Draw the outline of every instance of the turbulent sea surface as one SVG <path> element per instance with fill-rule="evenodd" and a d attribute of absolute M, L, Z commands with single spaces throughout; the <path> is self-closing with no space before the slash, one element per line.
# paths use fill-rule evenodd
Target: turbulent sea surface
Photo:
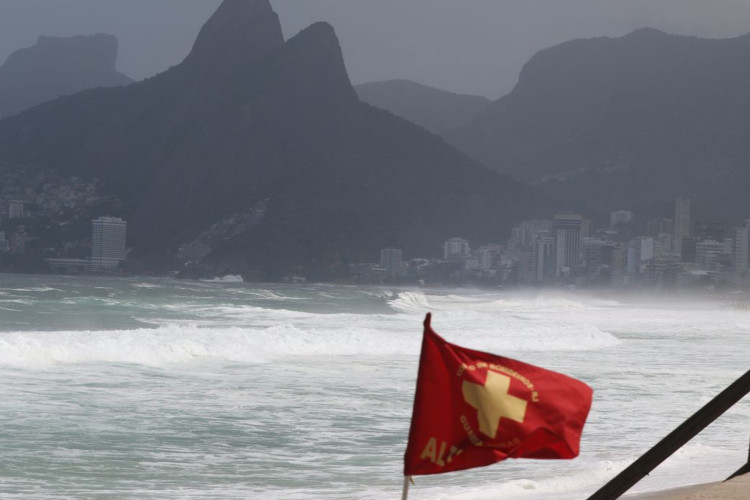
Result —
<path fill-rule="evenodd" d="M 424 313 L 432 310 L 434 330 L 453 343 L 510 357 L 581 378 L 595 389 L 594 402 L 584 433 L 580 458 L 570 461 L 509 460 L 489 467 L 450 474 L 417 478 L 410 499 L 584 499 L 750 368 L 750 313 L 721 300 L 657 299 L 633 295 L 618 299 L 547 291 L 529 293 L 476 290 L 404 289 L 323 285 L 287 286 L 159 280 L 0 275 L 0 497 L 5 498 L 163 498 L 366 499 L 400 498 L 402 460 L 411 411 Z M 750 427 L 750 401 L 742 401 L 633 489 L 647 491 L 725 478 L 746 461 Z"/>

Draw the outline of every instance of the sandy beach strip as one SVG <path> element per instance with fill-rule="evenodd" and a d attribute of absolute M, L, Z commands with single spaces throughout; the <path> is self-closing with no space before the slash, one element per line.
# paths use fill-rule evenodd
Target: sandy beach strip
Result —
<path fill-rule="evenodd" d="M 687 487 L 648 493 L 633 495 L 626 495 L 622 498 L 629 500 L 746 500 L 750 499 L 750 473 L 725 482 L 720 482 L 697 485 Z"/>

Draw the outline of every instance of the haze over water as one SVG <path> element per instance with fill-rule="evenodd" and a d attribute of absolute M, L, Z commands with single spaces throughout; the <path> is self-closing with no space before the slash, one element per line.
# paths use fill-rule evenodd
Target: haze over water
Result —
<path fill-rule="evenodd" d="M 584 432 L 581 456 L 573 461 L 507 461 L 486 468 L 416 479 L 411 499 L 578 499 L 589 495 L 747 370 L 750 357 L 750 313 L 726 300 L 657 300 L 637 295 L 606 299 L 582 293 L 347 287 L 331 285 L 292 286 L 159 280 L 0 275 L 0 487 L 3 497 L 357 499 L 396 498 L 400 494 L 402 459 L 410 416 L 424 313 L 432 310 L 434 329 L 451 342 L 517 359 L 578 377 L 594 387 L 594 404 Z M 750 405 L 744 400 L 635 488 L 641 492 L 725 478 L 746 460 Z"/>

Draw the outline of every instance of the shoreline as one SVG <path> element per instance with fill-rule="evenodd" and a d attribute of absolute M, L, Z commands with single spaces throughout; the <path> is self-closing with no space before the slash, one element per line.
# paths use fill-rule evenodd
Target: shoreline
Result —
<path fill-rule="evenodd" d="M 745 474 L 728 481 L 700 484 L 661 491 L 633 494 L 627 494 L 622 497 L 628 500 L 747 500 L 750 496 L 750 474 Z"/>

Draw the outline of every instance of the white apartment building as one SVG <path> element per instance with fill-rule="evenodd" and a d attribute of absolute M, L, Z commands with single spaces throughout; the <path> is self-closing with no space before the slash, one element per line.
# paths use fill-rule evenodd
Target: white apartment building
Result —
<path fill-rule="evenodd" d="M 468 240 L 461 238 L 451 238 L 444 243 L 444 260 L 462 260 L 471 255 L 471 253 Z"/>
<path fill-rule="evenodd" d="M 690 216 L 691 200 L 684 198 L 677 198 L 675 202 L 674 235 L 674 244 L 673 246 L 675 254 L 682 255 L 682 244 L 684 240 L 690 237 Z"/>
<path fill-rule="evenodd" d="M 382 249 L 380 253 L 380 267 L 386 270 L 387 276 L 391 278 L 397 277 L 402 275 L 404 270 L 402 250 L 391 247 L 390 248 Z"/>
<path fill-rule="evenodd" d="M 127 222 L 119 218 L 111 217 L 101 217 L 92 221 L 92 245 L 91 262 L 93 271 L 103 271 L 116 269 L 121 261 L 126 258 L 126 236 Z"/>
<path fill-rule="evenodd" d="M 744 226 L 735 229 L 733 241 L 733 273 L 738 276 L 741 275 L 747 271 L 750 264 L 750 220 L 747 220 Z"/>
<path fill-rule="evenodd" d="M 618 210 L 610 213 L 610 226 L 613 227 L 618 224 L 629 223 L 633 221 L 633 212 L 625 210 Z"/>
<path fill-rule="evenodd" d="M 10 200 L 8 207 L 8 219 L 23 219 L 25 214 L 24 209 L 24 202 L 19 200 Z"/>
<path fill-rule="evenodd" d="M 719 242 L 711 240 L 698 242 L 696 245 L 696 263 L 700 269 L 708 271 L 716 272 L 720 271 L 720 264 L 721 258 L 725 250 L 725 246 L 723 242 Z"/>

